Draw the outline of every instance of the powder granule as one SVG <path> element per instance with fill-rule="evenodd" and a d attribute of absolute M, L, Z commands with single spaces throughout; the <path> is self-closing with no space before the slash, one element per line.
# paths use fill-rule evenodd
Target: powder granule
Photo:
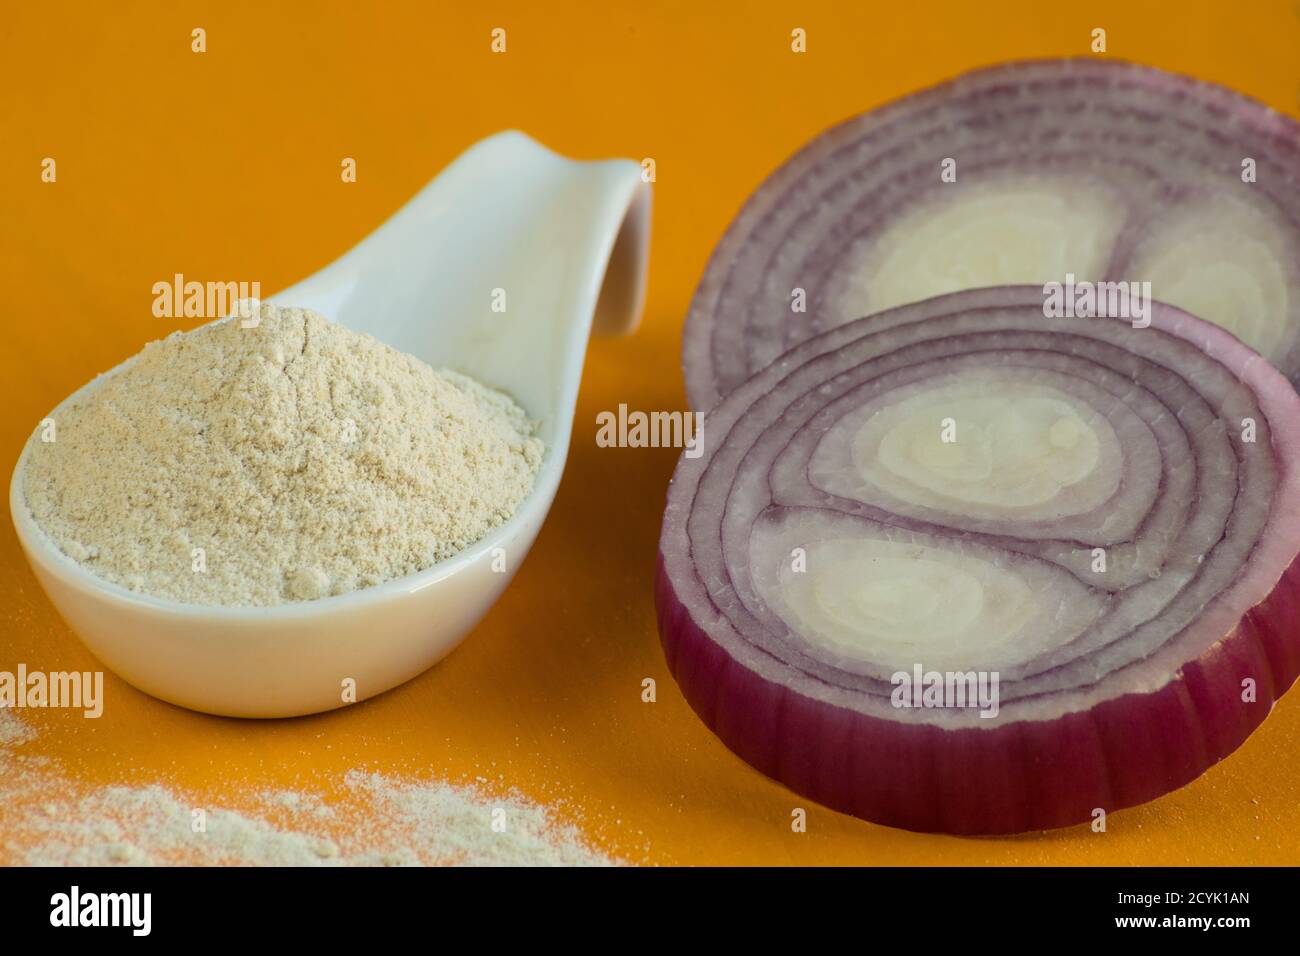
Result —
<path fill-rule="evenodd" d="M 53 442 L 33 437 L 25 479 L 25 495 L 35 519 L 62 551 L 103 578 L 137 591 L 190 603 L 218 605 L 272 605 L 340 594 L 414 573 L 457 553 L 509 518 L 531 490 L 544 450 L 533 423 L 509 397 L 452 371 L 435 371 L 417 359 L 309 312 L 262 303 L 256 319 L 235 317 L 148 344 L 140 354 L 57 412 Z"/>

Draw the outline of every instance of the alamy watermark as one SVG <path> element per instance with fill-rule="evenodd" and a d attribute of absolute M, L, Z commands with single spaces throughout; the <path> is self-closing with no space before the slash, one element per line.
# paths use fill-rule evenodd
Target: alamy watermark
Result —
<path fill-rule="evenodd" d="M 223 318 L 234 313 L 242 301 L 261 302 L 261 281 L 243 282 L 223 282 L 186 280 L 182 273 L 176 273 L 170 281 L 155 282 L 152 287 L 154 298 L 152 308 L 153 316 L 160 318 Z"/>
<path fill-rule="evenodd" d="M 49 918 L 50 926 L 58 928 L 89 927 L 93 928 L 112 927 L 129 928 L 136 937 L 149 936 L 151 931 L 152 896 L 150 892 L 82 892 L 79 886 L 74 884 L 67 892 L 56 893 L 50 897 L 51 912 Z"/>
<path fill-rule="evenodd" d="M 627 404 L 619 404 L 617 411 L 601 411 L 596 416 L 596 443 L 598 447 L 662 447 L 683 448 L 685 458 L 699 458 L 703 453 L 703 428 L 704 414 L 700 412 L 661 411 L 649 412 L 628 409 Z"/>
<path fill-rule="evenodd" d="M 1077 281 L 1073 273 L 1067 273 L 1064 283 L 1052 281 L 1043 285 L 1044 300 L 1043 313 L 1046 318 L 1076 318 L 1110 317 L 1129 319 L 1133 328 L 1145 328 L 1150 325 L 1152 296 L 1150 281 Z"/>
<path fill-rule="evenodd" d="M 964 672 L 925 671 L 919 662 L 911 671 L 896 671 L 891 678 L 894 689 L 891 694 L 891 704 L 897 708 L 979 708 L 981 718 L 993 718 L 999 714 L 999 672 L 972 671 Z"/>
<path fill-rule="evenodd" d="M 103 671 L 55 672 L 29 671 L 24 663 L 19 663 L 16 672 L 0 671 L 0 708 L 60 708 L 81 709 L 85 718 L 96 719 L 103 714 Z"/>

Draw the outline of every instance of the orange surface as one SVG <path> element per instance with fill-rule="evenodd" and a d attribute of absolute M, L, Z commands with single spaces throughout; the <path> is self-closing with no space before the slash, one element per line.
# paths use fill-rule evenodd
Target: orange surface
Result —
<path fill-rule="evenodd" d="M 440 666 L 382 697 L 321 717 L 261 723 L 211 718 L 164 705 L 108 675 L 106 715 L 94 722 L 65 711 L 28 711 L 42 736 L 23 751 L 55 757 L 80 784 L 159 780 L 214 801 L 236 784 L 284 786 L 355 766 L 507 781 L 538 797 L 568 796 L 594 841 L 639 861 L 658 863 L 1071 864 L 1300 863 L 1300 692 L 1293 692 L 1242 749 L 1190 786 L 1147 806 L 1113 815 L 1104 836 L 1083 828 L 1011 839 L 960 839 L 895 832 L 817 808 L 750 770 L 715 740 L 686 706 L 665 668 L 655 634 L 651 582 L 660 510 L 675 454 L 665 449 L 598 449 L 594 419 L 599 410 L 684 408 L 677 349 L 683 313 L 709 251 L 743 198 L 786 155 L 828 124 L 976 65 L 1021 57 L 1086 53 L 1092 27 L 1108 29 L 1109 53 L 1226 83 L 1295 116 L 1300 108 L 1300 5 L 1284 0 L 1243 7 L 1224 3 L 1089 2 L 1068 13 L 1057 3 L 739 4 L 713 10 L 694 0 L 674 3 L 526 4 L 185 3 L 7 4 L 0 39 L 0 281 L 5 291 L 0 349 L 0 462 L 13 463 L 30 429 L 68 392 L 178 325 L 151 315 L 152 284 L 177 272 L 201 280 L 258 279 L 268 294 L 320 268 L 383 220 L 466 145 L 500 128 L 518 127 L 576 157 L 653 156 L 657 164 L 651 291 L 643 327 L 631 338 L 592 343 L 567 473 L 547 526 L 512 587 L 468 641 Z M 0 669 L 89 669 L 97 666 L 40 592 L 7 520 L 0 524 Z M 491 27 L 508 28 L 508 54 L 489 53 Z M 809 807 L 808 833 L 790 832 L 793 806 Z M 789 52 L 791 28 L 808 30 L 808 54 Z M 340 159 L 357 158 L 358 183 L 340 183 Z M 40 161 L 57 158 L 58 183 L 41 183 Z M 191 53 L 190 30 L 207 29 L 208 53 Z M 658 702 L 641 702 L 642 678 L 658 680 Z M 15 835 L 0 811 L 0 846 Z"/>

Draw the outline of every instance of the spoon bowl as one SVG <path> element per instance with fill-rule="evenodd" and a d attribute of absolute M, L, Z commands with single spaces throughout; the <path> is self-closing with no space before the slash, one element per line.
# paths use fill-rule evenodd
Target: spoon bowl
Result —
<path fill-rule="evenodd" d="M 307 308 L 439 367 L 453 368 L 510 394 L 537 423 L 546 451 L 532 491 L 510 519 L 464 551 L 423 571 L 367 589 L 312 601 L 267 607 L 197 606 L 137 593 L 100 578 L 61 552 L 34 520 L 26 503 L 23 475 L 34 434 L 19 459 L 11 481 L 10 510 L 23 549 L 47 595 L 90 650 L 112 671 L 148 694 L 194 710 L 237 717 L 286 717 L 326 711 L 382 693 L 424 671 L 454 649 L 500 596 L 532 545 L 555 496 L 566 459 L 587 340 L 592 330 L 615 335 L 634 329 L 644 302 L 651 200 L 638 163 L 628 160 L 577 162 L 560 156 L 512 130 L 474 144 L 378 229 L 325 269 L 271 298 L 281 305 Z M 96 378 L 64 402 L 97 385 Z"/>

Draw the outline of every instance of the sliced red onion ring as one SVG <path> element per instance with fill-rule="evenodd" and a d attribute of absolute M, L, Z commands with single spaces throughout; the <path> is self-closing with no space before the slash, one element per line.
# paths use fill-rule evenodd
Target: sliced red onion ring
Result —
<path fill-rule="evenodd" d="M 692 707 L 732 750 L 762 772 L 830 807 L 893 826 L 926 831 L 1005 833 L 1070 825 L 1155 798 L 1188 782 L 1240 745 L 1300 672 L 1300 397 L 1282 375 L 1227 332 L 1168 305 L 1154 303 L 1148 329 L 1113 318 L 1044 318 L 1042 288 L 1021 286 L 967 291 L 904 306 L 836 327 L 792 349 L 736 388 L 705 418 L 703 456 L 680 459 L 669 493 L 660 546 L 657 600 L 661 636 L 670 668 Z M 919 693 L 938 674 L 948 696 Z M 977 705 L 978 687 L 997 690 Z"/>
<path fill-rule="evenodd" d="M 1141 66 L 1092 59 L 1025 63 L 985 69 L 850 120 L 815 139 L 768 178 L 743 208 L 715 251 L 691 306 L 682 351 L 692 407 L 703 410 L 797 342 L 862 315 L 962 288 L 1055 281 L 1148 281 L 1154 296 L 1227 328 L 1300 382 L 1300 124 L 1227 89 Z"/>

